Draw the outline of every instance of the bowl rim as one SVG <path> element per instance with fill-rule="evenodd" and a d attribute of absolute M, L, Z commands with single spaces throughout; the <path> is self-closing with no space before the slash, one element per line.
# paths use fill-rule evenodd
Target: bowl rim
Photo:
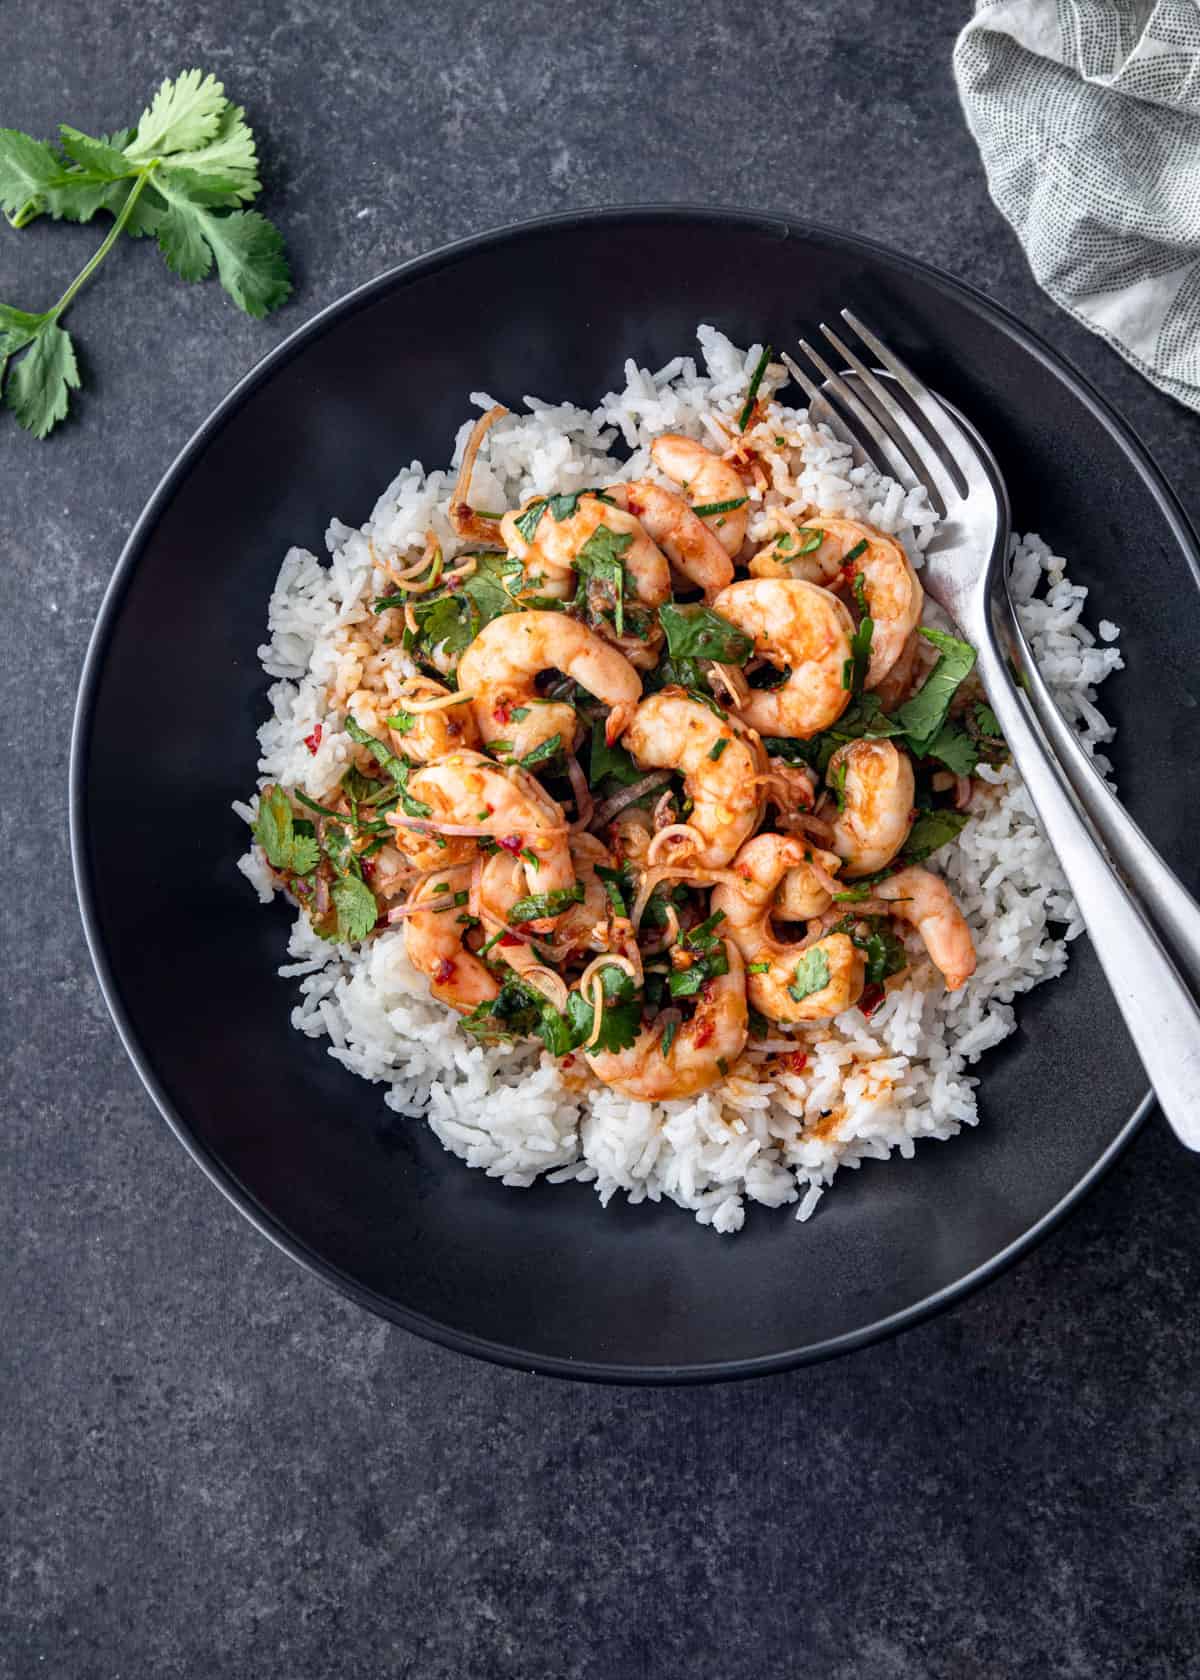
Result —
<path fill-rule="evenodd" d="M 1060 1201 L 1011 1244 L 944 1288 L 875 1322 L 804 1347 L 752 1358 L 665 1365 L 633 1365 L 537 1354 L 449 1326 L 379 1294 L 331 1263 L 279 1221 L 191 1131 L 156 1074 L 126 1010 L 99 928 L 84 808 L 95 698 L 126 591 L 158 521 L 201 453 L 254 391 L 334 323 L 410 278 L 487 248 L 535 234 L 591 226 L 690 222 L 832 243 L 905 270 L 985 317 L 1046 367 L 1106 430 L 1148 489 L 1200 589 L 1200 546 L 1189 518 L 1151 454 L 1107 400 L 1069 361 L 1004 307 L 975 287 L 938 267 L 879 242 L 817 221 L 720 205 L 673 202 L 600 206 L 550 214 L 498 226 L 444 244 L 393 266 L 329 302 L 255 362 L 193 432 L 159 480 L 126 540 L 100 604 L 82 667 L 72 729 L 69 766 L 69 824 L 73 877 L 86 941 L 100 989 L 124 1049 L 163 1119 L 197 1165 L 248 1221 L 288 1257 L 367 1310 L 438 1345 L 510 1368 L 571 1380 L 638 1386 L 687 1385 L 776 1374 L 853 1351 L 924 1322 L 1000 1275 L 1046 1237 L 1092 1190 L 1132 1140 L 1155 1104 L 1148 1090 L 1106 1149 Z"/>

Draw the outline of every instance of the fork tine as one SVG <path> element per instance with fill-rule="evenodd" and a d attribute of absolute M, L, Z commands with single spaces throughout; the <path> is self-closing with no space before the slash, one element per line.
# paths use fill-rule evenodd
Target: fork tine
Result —
<path fill-rule="evenodd" d="M 872 408 L 880 422 L 888 431 L 897 450 L 904 456 L 915 482 L 924 484 L 940 517 L 946 517 L 946 508 L 919 454 L 910 441 L 909 417 L 898 405 L 893 394 L 888 391 L 874 373 L 825 322 L 821 322 L 820 331 L 858 377 L 864 392 L 864 402 Z"/>
<path fill-rule="evenodd" d="M 849 309 L 841 309 L 841 316 L 910 398 L 918 411 L 914 418 L 931 444 L 939 451 L 957 482 L 960 494 L 965 494 L 969 476 L 965 463 L 970 463 L 974 456 L 973 446 L 952 416 L 906 363 L 893 352 Z"/>
<path fill-rule="evenodd" d="M 786 364 L 811 397 L 815 396 L 827 402 L 831 390 L 857 423 L 857 428 L 872 441 L 877 467 L 907 485 L 911 477 L 908 465 L 898 453 L 894 441 L 856 394 L 845 382 L 804 339 L 799 339 L 799 347 L 823 376 L 826 389 L 817 389 L 790 358 L 785 357 Z"/>

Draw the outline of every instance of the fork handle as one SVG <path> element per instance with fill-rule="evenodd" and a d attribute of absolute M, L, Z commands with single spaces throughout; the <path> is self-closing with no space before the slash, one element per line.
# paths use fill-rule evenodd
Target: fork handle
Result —
<path fill-rule="evenodd" d="M 1163 1112 L 1179 1137 L 1191 1149 L 1200 1150 L 1200 1013 L 1167 952 L 1122 880 L 1114 872 L 1044 744 L 1025 700 L 1008 672 L 988 614 L 986 623 L 973 626 L 981 679 L 1019 771 L 1035 805 L 1049 842 L 1058 856 L 1110 986 Z"/>
<path fill-rule="evenodd" d="M 1001 588 L 999 607 L 1002 625 L 1032 709 L 1056 757 L 1092 825 L 1111 858 L 1155 922 L 1190 980 L 1200 986 L 1200 906 L 1171 870 L 1101 776 L 1083 748 L 1076 733 L 1063 716 L 1034 659 L 1007 588 Z"/>

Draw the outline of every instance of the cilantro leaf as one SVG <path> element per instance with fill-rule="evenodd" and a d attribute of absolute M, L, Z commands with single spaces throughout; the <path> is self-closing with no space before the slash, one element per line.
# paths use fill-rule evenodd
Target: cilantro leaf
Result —
<path fill-rule="evenodd" d="M 379 914 L 378 905 L 373 893 L 359 877 L 353 874 L 344 874 L 331 887 L 331 901 L 336 912 L 338 937 L 344 942 L 351 943 L 364 939 L 375 927 Z"/>
<path fill-rule="evenodd" d="M 763 350 L 753 371 L 748 389 L 747 398 L 738 418 L 738 430 L 744 432 L 752 415 L 760 386 L 772 354 L 772 347 L 768 344 Z"/>
<path fill-rule="evenodd" d="M 700 505 L 694 505 L 691 510 L 696 515 L 702 518 L 715 516 L 737 510 L 746 504 L 748 500 L 748 495 L 723 501 Z"/>
<path fill-rule="evenodd" d="M 990 706 L 981 702 L 977 702 L 974 707 L 974 716 L 977 732 L 984 737 L 1003 739 L 1003 733 L 994 712 Z"/>
<path fill-rule="evenodd" d="M 279 230 L 258 213 L 239 208 L 260 192 L 255 143 L 241 108 L 230 104 L 217 78 L 194 68 L 163 82 L 133 130 L 95 138 L 64 122 L 59 129 L 60 149 L 16 130 L 0 129 L 0 206 L 16 229 L 43 215 L 84 223 L 105 209 L 114 223 L 98 249 L 52 308 L 38 315 L 0 306 L 0 383 L 4 382 L 9 358 L 24 353 L 7 382 L 6 404 L 26 429 L 41 439 L 68 413 L 69 392 L 80 384 L 73 344 L 58 322 L 81 288 L 93 275 L 123 232 L 137 237 L 154 232 L 169 269 L 188 282 L 202 279 L 215 267 L 221 284 L 239 308 L 257 319 L 281 305 L 291 293 L 291 280 Z"/>
<path fill-rule="evenodd" d="M 297 874 L 307 874 L 317 865 L 319 850 L 310 824 L 305 823 L 302 831 L 296 823 L 288 796 L 278 785 L 264 788 L 259 798 L 258 814 L 252 831 L 272 867 L 281 871 L 291 871 Z"/>
<path fill-rule="evenodd" d="M 376 759 L 380 767 L 391 780 L 398 795 L 401 807 L 406 814 L 415 818 L 427 818 L 433 813 L 431 807 L 408 794 L 408 780 L 411 767 L 408 760 L 398 755 L 387 745 L 364 730 L 352 715 L 347 714 L 344 721 L 344 729 L 356 743 L 368 749 Z"/>
<path fill-rule="evenodd" d="M 862 694 L 868 668 L 874 627 L 874 621 L 868 616 L 863 616 L 850 639 L 850 658 L 844 663 L 842 686 L 856 696 Z"/>
<path fill-rule="evenodd" d="M 617 1053 L 634 1044 L 641 1027 L 641 1002 L 633 980 L 626 970 L 615 964 L 607 964 L 598 971 L 604 1002 L 600 1031 L 595 1044 L 589 1046 L 588 1054 Z M 577 989 L 569 994 L 567 1015 L 575 1045 L 585 1044 L 590 1037 L 594 1026 L 595 1014 L 592 1004 Z"/>
<path fill-rule="evenodd" d="M 913 825 L 901 854 L 900 863 L 904 865 L 922 862 L 958 835 L 969 820 L 968 812 L 940 808 L 922 811 Z"/>
<path fill-rule="evenodd" d="M 687 606 L 666 603 L 658 608 L 658 617 L 665 634 L 668 655 L 673 658 L 705 658 L 726 664 L 741 665 L 750 657 L 754 647 L 753 638 L 718 613 L 703 605 Z"/>
<path fill-rule="evenodd" d="M 897 710 L 896 717 L 912 751 L 918 756 L 924 755 L 942 727 L 956 691 L 974 667 L 976 656 L 974 648 L 965 641 L 930 627 L 922 627 L 920 633 L 939 650 L 939 657 L 926 681 L 913 697 Z"/>
<path fill-rule="evenodd" d="M 724 912 L 718 911 L 682 936 L 678 948 L 695 954 L 697 959 L 688 966 L 673 969 L 668 981 L 668 990 L 673 998 L 695 996 L 708 980 L 729 973 L 728 958 L 723 940 L 713 931 L 724 918 Z"/>
<path fill-rule="evenodd" d="M 473 1035 L 488 1039 L 522 1037 L 540 1037 L 550 1054 L 564 1056 L 581 1041 L 575 1034 L 569 1017 L 562 1014 L 535 988 L 514 974 L 505 979 L 497 998 L 482 1003 L 463 1019 L 462 1026 Z"/>
<path fill-rule="evenodd" d="M 867 935 L 854 938 L 853 942 L 863 950 L 865 961 L 865 986 L 881 985 L 892 975 L 900 972 L 908 966 L 908 954 L 902 942 L 883 922 L 875 924 Z"/>
<path fill-rule="evenodd" d="M 802 954 L 796 965 L 792 982 L 787 989 L 790 996 L 798 1002 L 825 989 L 830 983 L 830 971 L 827 953 L 815 945 Z"/>
<path fill-rule="evenodd" d="M 0 128 L 0 207 L 10 219 L 18 216 L 32 200 L 36 202 L 44 188 L 61 174 L 62 167 L 51 146 L 18 130 Z"/>
<path fill-rule="evenodd" d="M 222 111 L 226 103 L 223 86 L 212 74 L 194 68 L 183 72 L 173 80 L 165 79 L 138 121 L 135 139 L 126 147 L 126 155 L 137 161 L 148 161 L 154 157 L 197 148 L 212 140 L 218 131 Z"/>
<path fill-rule="evenodd" d="M 615 915 L 628 918 L 628 899 L 634 895 L 636 888 L 631 871 L 628 866 L 624 868 L 612 868 L 597 864 L 594 872 L 604 885 L 611 907 Z"/>
<path fill-rule="evenodd" d="M 540 498 L 530 504 L 514 521 L 515 528 L 527 543 L 531 544 L 534 540 L 536 529 L 548 506 L 546 499 Z"/>
<path fill-rule="evenodd" d="M 71 335 L 52 321 L 46 320 L 38 329 L 30 347 L 8 377 L 4 400 L 21 426 L 42 440 L 67 413 L 70 390 L 80 388 L 80 377 Z"/>

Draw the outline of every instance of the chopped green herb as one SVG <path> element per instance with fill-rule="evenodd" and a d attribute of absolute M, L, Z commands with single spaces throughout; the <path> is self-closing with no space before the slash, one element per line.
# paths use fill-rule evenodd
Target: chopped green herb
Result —
<path fill-rule="evenodd" d="M 562 733 L 555 733 L 521 758 L 519 762 L 522 768 L 531 769 L 556 757 L 562 750 Z"/>
<path fill-rule="evenodd" d="M 683 606 L 668 602 L 658 608 L 658 617 L 665 634 L 668 655 L 672 658 L 709 659 L 726 664 L 741 665 L 748 659 L 754 648 L 753 638 L 718 613 L 703 605 Z"/>
<path fill-rule="evenodd" d="M 803 539 L 797 551 L 798 556 L 803 556 L 814 552 L 820 548 L 825 539 L 825 531 L 819 528 L 801 527 L 797 534 Z M 791 542 L 790 536 L 786 541 L 786 546 L 790 548 Z M 782 537 L 777 546 L 781 547 L 785 546 Z"/>
<path fill-rule="evenodd" d="M 665 1026 L 660 1044 L 660 1050 L 663 1057 L 667 1058 L 678 1032 L 679 1022 L 672 1019 Z"/>
<path fill-rule="evenodd" d="M 258 815 L 253 827 L 254 836 L 273 868 L 305 876 L 316 866 L 319 856 L 318 846 L 311 833 L 311 824 L 304 825 L 308 832 L 298 832 L 290 801 L 282 788 L 275 785 L 264 788 L 259 797 Z"/>
<path fill-rule="evenodd" d="M 748 1030 L 749 1036 L 758 1041 L 764 1040 L 768 1035 L 770 1023 L 764 1015 L 752 1005 L 747 1005 Z"/>
<path fill-rule="evenodd" d="M 641 1023 L 641 1004 L 634 981 L 625 969 L 615 964 L 607 964 L 598 971 L 604 1004 L 600 1030 L 595 1044 L 589 1047 L 589 1053 L 616 1053 L 629 1047 L 636 1040 Z M 576 989 L 569 994 L 567 1015 L 575 1045 L 586 1043 L 592 1033 L 595 1013 L 592 1004 Z"/>
<path fill-rule="evenodd" d="M 578 882 L 568 888 L 555 889 L 547 893 L 528 896 L 518 900 L 509 910 L 508 921 L 514 926 L 530 921 L 558 916 L 573 904 L 583 901 L 585 890 L 583 884 Z"/>
<path fill-rule="evenodd" d="M 724 514 L 738 509 L 745 505 L 749 498 L 743 497 L 720 502 L 692 506 L 692 512 L 701 518 Z"/>
<path fill-rule="evenodd" d="M 862 694 L 869 664 L 874 625 L 873 620 L 868 616 L 864 616 L 850 638 L 851 656 L 843 663 L 842 686 L 854 695 Z"/>
<path fill-rule="evenodd" d="M 768 961 L 746 963 L 746 972 L 749 974 L 759 974 L 769 972 L 772 964 Z"/>
<path fill-rule="evenodd" d="M 533 542 L 537 527 L 548 506 L 546 499 L 538 499 L 531 503 L 525 511 L 514 520 L 515 528 L 527 543 Z"/>
<path fill-rule="evenodd" d="M 798 1002 L 825 989 L 830 983 L 830 969 L 826 952 L 815 946 L 802 954 L 796 965 L 792 982 L 787 988 L 790 996 Z"/>
<path fill-rule="evenodd" d="M 744 432 L 752 415 L 761 383 L 771 358 L 772 348 L 768 345 L 764 349 L 752 373 L 745 404 L 739 415 L 738 430 Z"/>
<path fill-rule="evenodd" d="M 939 760 L 956 775 L 965 776 L 972 774 L 978 764 L 980 756 L 979 748 L 966 729 L 948 718 L 925 749 L 925 756 Z"/>
<path fill-rule="evenodd" d="M 387 718 L 387 726 L 399 734 L 406 735 L 412 732 L 416 725 L 416 720 L 413 714 L 404 711 L 400 711 Z"/>
<path fill-rule="evenodd" d="M 577 599 L 584 604 L 588 579 L 598 584 L 611 594 L 614 627 L 618 636 L 624 633 L 624 604 L 627 579 L 622 557 L 634 540 L 631 532 L 618 533 L 604 525 L 599 525 L 575 555 L 575 569 L 580 581 Z"/>
<path fill-rule="evenodd" d="M 628 918 L 628 910 L 625 893 L 633 889 L 633 884 L 622 870 L 596 864 L 595 873 L 603 884 L 614 914 L 620 917 Z"/>
<path fill-rule="evenodd" d="M 913 825 L 901 854 L 900 863 L 906 865 L 922 862 L 961 833 L 969 819 L 969 813 L 950 809 L 923 810 Z"/>
<path fill-rule="evenodd" d="M 689 698 L 707 709 L 724 722 L 728 722 L 728 714 L 716 701 L 712 696 L 698 689 L 690 688 L 686 691 Z"/>
<path fill-rule="evenodd" d="M 730 743 L 730 737 L 720 737 L 714 744 L 707 755 L 709 759 L 715 762 L 719 760 L 722 754 Z"/>
<path fill-rule="evenodd" d="M 374 895 L 361 879 L 352 874 L 347 874 L 336 880 L 331 889 L 331 900 L 336 913 L 338 938 L 345 943 L 353 943 L 363 939 L 374 929 L 380 912 Z"/>
<path fill-rule="evenodd" d="M 918 692 L 897 711 L 896 719 L 912 751 L 919 756 L 924 755 L 942 727 L 957 689 L 974 667 L 976 656 L 974 648 L 965 641 L 930 627 L 922 627 L 920 633 L 938 649 L 939 657 L 932 671 Z"/>
<path fill-rule="evenodd" d="M 512 709 L 510 713 L 510 721 L 520 722 L 530 714 L 530 708 L 525 706 L 521 706 Z"/>
<path fill-rule="evenodd" d="M 519 854 L 533 869 L 540 870 L 541 866 L 541 860 L 533 850 L 528 847 L 523 847 Z"/>
<path fill-rule="evenodd" d="M 622 786 L 630 786 L 642 778 L 643 774 L 626 749 L 617 742 L 610 744 L 606 742 L 604 722 L 600 719 L 593 721 L 590 754 L 590 784 L 596 788 L 607 778 L 611 778 Z"/>
<path fill-rule="evenodd" d="M 987 737 L 1003 738 L 1002 731 L 991 707 L 984 703 L 978 701 L 974 707 L 974 714 L 976 729 L 980 735 Z"/>

